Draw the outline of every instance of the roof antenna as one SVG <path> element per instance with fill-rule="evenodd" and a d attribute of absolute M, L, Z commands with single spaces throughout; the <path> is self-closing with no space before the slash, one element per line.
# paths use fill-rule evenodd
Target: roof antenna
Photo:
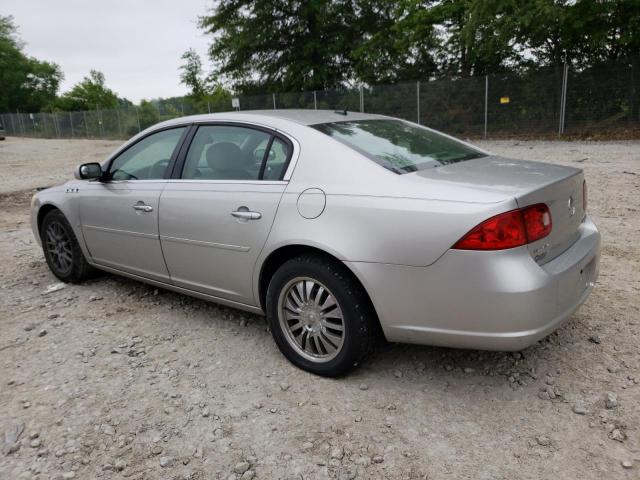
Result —
<path fill-rule="evenodd" d="M 334 113 L 337 114 L 346 116 L 347 115 L 347 111 L 346 108 L 343 110 L 335 110 Z"/>

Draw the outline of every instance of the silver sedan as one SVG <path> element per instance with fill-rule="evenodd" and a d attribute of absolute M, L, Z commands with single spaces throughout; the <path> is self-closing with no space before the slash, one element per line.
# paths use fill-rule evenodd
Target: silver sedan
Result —
<path fill-rule="evenodd" d="M 519 350 L 556 330 L 585 301 L 597 279 L 600 235 L 586 211 L 588 193 L 581 169 L 502 158 L 417 124 L 380 115 L 312 110 L 275 110 L 225 113 L 181 118 L 158 124 L 132 138 L 102 163 L 85 163 L 76 168 L 75 180 L 38 192 L 32 199 L 32 228 L 52 272 L 63 282 L 80 282 L 96 268 L 211 301 L 260 314 L 266 314 L 277 346 L 293 364 L 320 375 L 341 375 L 360 362 L 381 335 L 389 341 L 478 349 Z"/>

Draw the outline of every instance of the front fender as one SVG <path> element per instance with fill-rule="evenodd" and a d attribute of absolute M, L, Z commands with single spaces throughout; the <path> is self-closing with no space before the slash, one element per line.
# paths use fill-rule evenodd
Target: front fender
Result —
<path fill-rule="evenodd" d="M 30 221 L 33 234 L 37 243 L 42 246 L 40 235 L 40 223 L 44 214 L 51 209 L 59 209 L 65 216 L 72 228 L 85 257 L 89 260 L 91 257 L 85 243 L 80 222 L 79 210 L 80 196 L 81 189 L 84 182 L 78 181 L 70 181 L 65 184 L 45 189 L 37 192 L 32 198 L 30 212 L 31 217 Z"/>

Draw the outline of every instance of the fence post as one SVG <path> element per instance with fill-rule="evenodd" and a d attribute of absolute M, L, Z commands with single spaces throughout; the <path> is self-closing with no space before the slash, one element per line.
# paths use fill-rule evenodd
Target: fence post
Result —
<path fill-rule="evenodd" d="M 71 137 L 73 140 L 74 136 L 74 132 L 73 121 L 72 113 L 70 112 L 69 112 L 69 116 L 71 132 Z"/>
<path fill-rule="evenodd" d="M 563 75 L 560 105 L 559 125 L 558 136 L 562 136 L 564 133 L 566 105 L 567 79 L 568 81 L 568 66 L 569 65 L 565 64 L 563 70 Z"/>
<path fill-rule="evenodd" d="M 211 102 L 207 101 L 208 113 L 211 113 L 210 103 Z"/>
<path fill-rule="evenodd" d="M 276 107 L 276 98 L 275 93 L 272 93 L 273 104 L 273 108 L 275 111 Z"/>
<path fill-rule="evenodd" d="M 120 109 L 116 108 L 116 113 L 118 124 L 118 131 L 121 138 L 123 137 L 122 126 L 120 117 L 119 110 Z"/>
<path fill-rule="evenodd" d="M 104 129 L 103 122 L 102 111 L 98 109 L 98 121 L 100 129 L 100 138 L 104 138 Z"/>
<path fill-rule="evenodd" d="M 419 79 L 416 83 L 416 104 L 417 122 L 420 126 L 420 83 Z"/>
<path fill-rule="evenodd" d="M 485 74 L 485 91 L 484 114 L 484 134 L 483 136 L 485 140 L 487 138 L 488 120 L 488 102 L 489 80 L 489 76 Z"/>
<path fill-rule="evenodd" d="M 363 113 L 364 111 L 364 100 L 363 87 L 361 84 L 359 87 L 360 105 L 360 112 Z"/>
<path fill-rule="evenodd" d="M 317 110 L 317 101 L 316 92 L 314 89 L 313 93 L 314 105 L 314 109 Z"/>
<path fill-rule="evenodd" d="M 140 120 L 139 116 L 138 107 L 136 106 L 134 106 L 136 113 L 138 128 L 138 134 L 141 130 Z"/>
<path fill-rule="evenodd" d="M 568 87 L 568 80 L 569 64 L 565 64 L 565 71 L 564 75 L 565 79 L 564 84 L 564 98 L 563 105 L 562 126 L 562 133 L 564 134 L 565 130 L 566 112 L 567 95 Z"/>

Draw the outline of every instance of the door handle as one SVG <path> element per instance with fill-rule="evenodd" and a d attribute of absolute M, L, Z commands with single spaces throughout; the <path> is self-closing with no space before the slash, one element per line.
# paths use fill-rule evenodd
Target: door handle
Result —
<path fill-rule="evenodd" d="M 248 220 L 257 220 L 261 218 L 262 217 L 261 213 L 247 210 L 236 210 L 238 211 L 234 211 L 230 214 L 236 218 Z"/>
<path fill-rule="evenodd" d="M 151 212 L 153 211 L 153 207 L 149 205 L 141 204 L 135 204 L 134 206 L 133 204 L 133 209 L 137 211 L 141 211 L 147 213 Z"/>

